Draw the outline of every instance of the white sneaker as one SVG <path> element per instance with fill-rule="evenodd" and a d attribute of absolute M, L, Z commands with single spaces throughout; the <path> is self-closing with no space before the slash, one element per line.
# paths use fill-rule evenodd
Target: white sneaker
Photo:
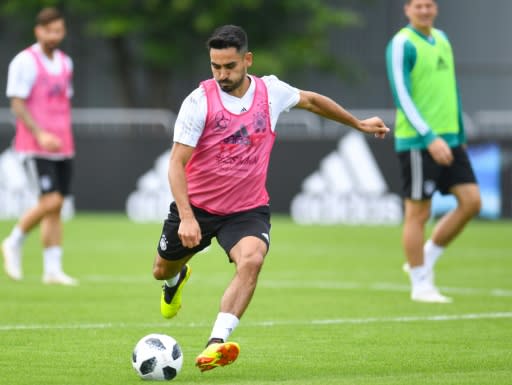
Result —
<path fill-rule="evenodd" d="M 61 271 L 61 272 L 46 274 L 44 275 L 42 280 L 44 284 L 52 284 L 68 286 L 76 286 L 80 283 L 79 282 L 78 280 L 68 275 Z"/>
<path fill-rule="evenodd" d="M 23 274 L 21 266 L 21 248 L 12 244 L 7 238 L 2 243 L 1 247 L 3 255 L 4 263 L 4 269 L 7 275 L 12 279 L 18 281 L 23 278 Z"/>
<path fill-rule="evenodd" d="M 442 295 L 436 287 L 432 285 L 422 285 L 421 287 L 413 288 L 411 294 L 411 298 L 413 301 L 431 303 L 449 303 L 454 302 L 452 298 Z"/>
<path fill-rule="evenodd" d="M 433 270 L 429 270 L 428 269 L 426 278 L 430 284 L 434 286 L 435 284 L 435 275 Z M 402 271 L 408 275 L 410 274 L 410 266 L 406 261 L 402 266 Z"/>

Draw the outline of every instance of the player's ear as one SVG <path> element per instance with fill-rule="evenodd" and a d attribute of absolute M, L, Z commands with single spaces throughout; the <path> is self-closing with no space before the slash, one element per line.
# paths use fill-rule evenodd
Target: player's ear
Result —
<path fill-rule="evenodd" d="M 409 19 L 410 17 L 409 12 L 410 6 L 409 2 L 406 1 L 403 7 L 404 15 Z"/>
<path fill-rule="evenodd" d="M 247 68 L 252 66 L 253 60 L 253 56 L 252 52 L 246 52 L 244 55 L 244 61 Z"/>

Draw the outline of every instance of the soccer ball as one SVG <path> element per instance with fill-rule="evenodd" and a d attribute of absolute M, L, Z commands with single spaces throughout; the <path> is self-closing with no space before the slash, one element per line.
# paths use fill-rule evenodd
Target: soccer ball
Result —
<path fill-rule="evenodd" d="M 132 365 L 142 379 L 149 380 L 171 380 L 177 376 L 181 369 L 183 361 L 183 355 L 180 346 L 175 339 L 167 335 L 161 334 L 149 334 L 140 339 L 133 350 L 132 357 Z"/>

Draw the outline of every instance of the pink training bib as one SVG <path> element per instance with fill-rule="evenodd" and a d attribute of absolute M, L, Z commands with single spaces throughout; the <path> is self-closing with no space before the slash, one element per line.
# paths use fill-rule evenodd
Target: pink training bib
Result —
<path fill-rule="evenodd" d="M 200 83 L 206 93 L 208 109 L 204 131 L 186 168 L 189 197 L 191 204 L 212 213 L 222 215 L 243 211 L 268 204 L 269 198 L 266 187 L 267 170 L 275 136 L 271 129 L 266 85 L 261 79 L 253 76 L 252 79 L 256 82 L 254 99 L 249 110 L 240 114 L 234 114 L 225 109 L 220 98 L 219 89 L 214 78 Z"/>
<path fill-rule="evenodd" d="M 33 154 L 39 156 L 51 156 L 72 157 L 75 150 L 71 122 L 71 104 L 67 92 L 69 88 L 72 77 L 72 72 L 67 67 L 64 52 L 57 50 L 55 53 L 61 61 L 61 66 L 62 70 L 60 74 L 54 75 L 49 73 L 44 66 L 38 53 L 31 48 L 26 49 L 34 56 L 37 67 L 37 74 L 36 79 L 30 94 L 25 102 L 28 110 L 36 123 L 45 131 L 52 133 L 61 139 L 62 146 L 58 152 L 49 152 L 40 147 L 31 132 L 20 119 L 17 119 L 16 126 L 15 149 L 19 152 Z"/>

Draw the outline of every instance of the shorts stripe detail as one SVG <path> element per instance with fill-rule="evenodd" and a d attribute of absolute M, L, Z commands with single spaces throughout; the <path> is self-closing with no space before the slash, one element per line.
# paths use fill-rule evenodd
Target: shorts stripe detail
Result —
<path fill-rule="evenodd" d="M 38 195 L 39 194 L 41 193 L 41 189 L 39 183 L 39 178 L 37 169 L 35 159 L 31 157 L 27 157 L 24 161 L 25 168 L 28 182 L 33 189 L 37 191 Z"/>
<path fill-rule="evenodd" d="M 411 200 L 421 200 L 422 196 L 423 173 L 423 169 L 421 152 L 418 150 L 411 150 L 410 154 L 411 158 Z"/>

